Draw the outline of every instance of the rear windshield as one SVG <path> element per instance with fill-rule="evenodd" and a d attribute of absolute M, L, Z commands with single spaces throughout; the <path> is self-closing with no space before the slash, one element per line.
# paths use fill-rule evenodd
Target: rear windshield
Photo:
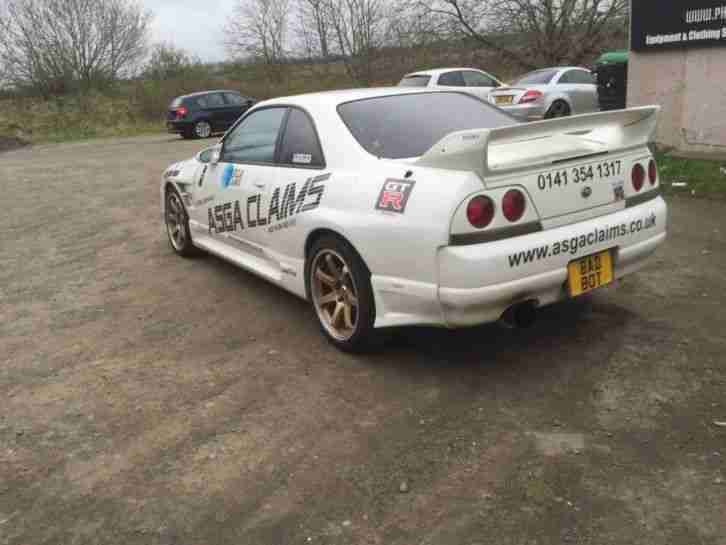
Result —
<path fill-rule="evenodd" d="M 413 75 L 411 76 L 406 76 L 399 82 L 398 86 L 403 87 L 426 87 L 431 79 L 431 76 L 425 75 Z"/>
<path fill-rule="evenodd" d="M 528 73 L 520 78 L 514 85 L 515 86 L 524 85 L 549 84 L 557 73 L 557 70 L 546 69 L 548 70 L 540 70 Z"/>
<path fill-rule="evenodd" d="M 173 100 L 170 105 L 170 109 L 177 108 L 183 105 L 183 97 L 178 97 Z"/>
<path fill-rule="evenodd" d="M 388 96 L 362 100 L 341 104 L 338 108 L 339 114 L 360 145 L 373 155 L 383 158 L 397 159 L 421 156 L 446 135 L 453 132 L 481 128 L 496 128 L 517 123 L 509 115 L 478 99 L 464 93 L 423 93 Z"/>

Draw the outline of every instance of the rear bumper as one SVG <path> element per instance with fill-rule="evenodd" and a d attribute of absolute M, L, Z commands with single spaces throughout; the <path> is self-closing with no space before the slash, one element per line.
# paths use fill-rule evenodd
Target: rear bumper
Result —
<path fill-rule="evenodd" d="M 193 126 L 193 123 L 188 121 L 167 121 L 166 124 L 167 131 L 170 133 L 180 133 L 191 130 Z"/>
<path fill-rule="evenodd" d="M 530 121 L 543 120 L 545 113 L 545 108 L 544 104 L 538 104 L 526 104 L 506 106 L 497 106 L 514 117 L 522 121 Z"/>
<path fill-rule="evenodd" d="M 642 268 L 653 253 L 666 240 L 667 206 L 661 196 L 642 204 L 590 220 L 501 241 L 463 246 L 446 246 L 439 249 L 437 256 L 439 285 L 375 275 L 371 277 L 376 303 L 376 327 L 408 325 L 432 325 L 456 328 L 497 321 L 510 306 L 520 302 L 533 300 L 540 307 L 571 297 L 566 288 L 569 262 L 607 249 L 612 252 L 614 278 L 619 279 Z"/>
<path fill-rule="evenodd" d="M 519 302 L 533 299 L 541 307 L 569 297 L 566 287 L 569 263 L 578 258 L 607 250 L 612 252 L 615 280 L 641 269 L 647 262 L 647 258 L 666 240 L 667 206 L 661 196 L 646 203 L 595 219 L 495 243 L 442 248 L 439 253 L 440 280 L 439 298 L 446 325 L 450 327 L 468 326 L 498 320 L 506 309 Z"/>

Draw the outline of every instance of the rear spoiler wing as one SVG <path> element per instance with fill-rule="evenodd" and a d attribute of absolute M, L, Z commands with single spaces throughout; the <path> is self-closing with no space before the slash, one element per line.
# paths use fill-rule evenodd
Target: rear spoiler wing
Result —
<path fill-rule="evenodd" d="M 568 159 L 582 156 L 634 149 L 646 146 L 654 138 L 660 106 L 647 106 L 624 110 L 604 112 L 513 125 L 495 129 L 477 129 L 454 132 L 444 137 L 415 162 L 416 166 L 474 172 L 483 179 Z M 541 152 L 549 143 L 543 141 L 556 137 L 565 138 L 574 137 L 569 148 L 566 141 L 560 142 L 557 154 Z M 516 148 L 504 146 L 508 144 L 519 144 Z"/>

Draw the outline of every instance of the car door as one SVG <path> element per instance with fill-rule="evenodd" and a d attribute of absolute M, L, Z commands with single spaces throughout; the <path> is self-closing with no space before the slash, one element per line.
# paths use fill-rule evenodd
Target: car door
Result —
<path fill-rule="evenodd" d="M 208 164 L 206 172 L 202 175 L 193 192 L 194 207 L 190 215 L 195 226 L 208 238 L 223 244 L 233 251 L 262 258 L 263 253 L 257 242 L 261 240 L 259 232 L 267 226 L 266 213 L 263 208 L 264 194 L 275 179 L 277 171 L 275 159 L 281 128 L 288 111 L 287 107 L 270 107 L 253 111 L 225 136 L 221 145 L 218 162 Z"/>
<path fill-rule="evenodd" d="M 466 91 L 474 95 L 483 100 L 488 101 L 491 91 L 499 87 L 500 83 L 486 73 L 473 70 L 461 71 L 466 87 Z"/>
<path fill-rule="evenodd" d="M 222 93 L 210 93 L 205 95 L 207 107 L 206 107 L 213 130 L 217 131 L 224 130 L 230 126 L 227 124 L 228 110 L 227 112 L 228 106 L 223 97 Z"/>
<path fill-rule="evenodd" d="M 277 154 L 278 174 L 264 198 L 264 208 L 267 212 L 267 229 L 254 232 L 257 236 L 253 242 L 265 247 L 271 257 L 277 260 L 280 270 L 289 276 L 289 282 L 302 281 L 303 275 L 303 262 L 294 258 L 304 246 L 304 238 L 309 231 L 307 224 L 310 217 L 308 213 L 316 209 L 323 201 L 326 183 L 329 177 L 325 170 L 326 164 L 316 128 L 312 117 L 302 109 L 292 106 L 286 120 Z"/>
<path fill-rule="evenodd" d="M 556 85 L 557 91 L 564 94 L 569 98 L 572 109 L 572 114 L 580 114 L 587 111 L 587 91 L 583 85 L 579 84 L 577 74 L 581 70 L 569 70 L 561 74 L 560 78 Z"/>
<path fill-rule="evenodd" d="M 571 76 L 573 84 L 577 86 L 582 102 L 579 113 L 589 113 L 599 111 L 599 107 L 597 87 L 595 76 L 589 71 L 582 69 L 574 70 Z"/>

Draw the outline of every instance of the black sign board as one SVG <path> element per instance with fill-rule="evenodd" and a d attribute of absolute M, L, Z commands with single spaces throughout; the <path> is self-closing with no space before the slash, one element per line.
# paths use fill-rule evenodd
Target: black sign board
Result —
<path fill-rule="evenodd" d="M 696 47 L 710 45 L 726 45 L 726 0 L 631 0 L 631 49 L 636 50 L 654 50 L 671 47 Z"/>

